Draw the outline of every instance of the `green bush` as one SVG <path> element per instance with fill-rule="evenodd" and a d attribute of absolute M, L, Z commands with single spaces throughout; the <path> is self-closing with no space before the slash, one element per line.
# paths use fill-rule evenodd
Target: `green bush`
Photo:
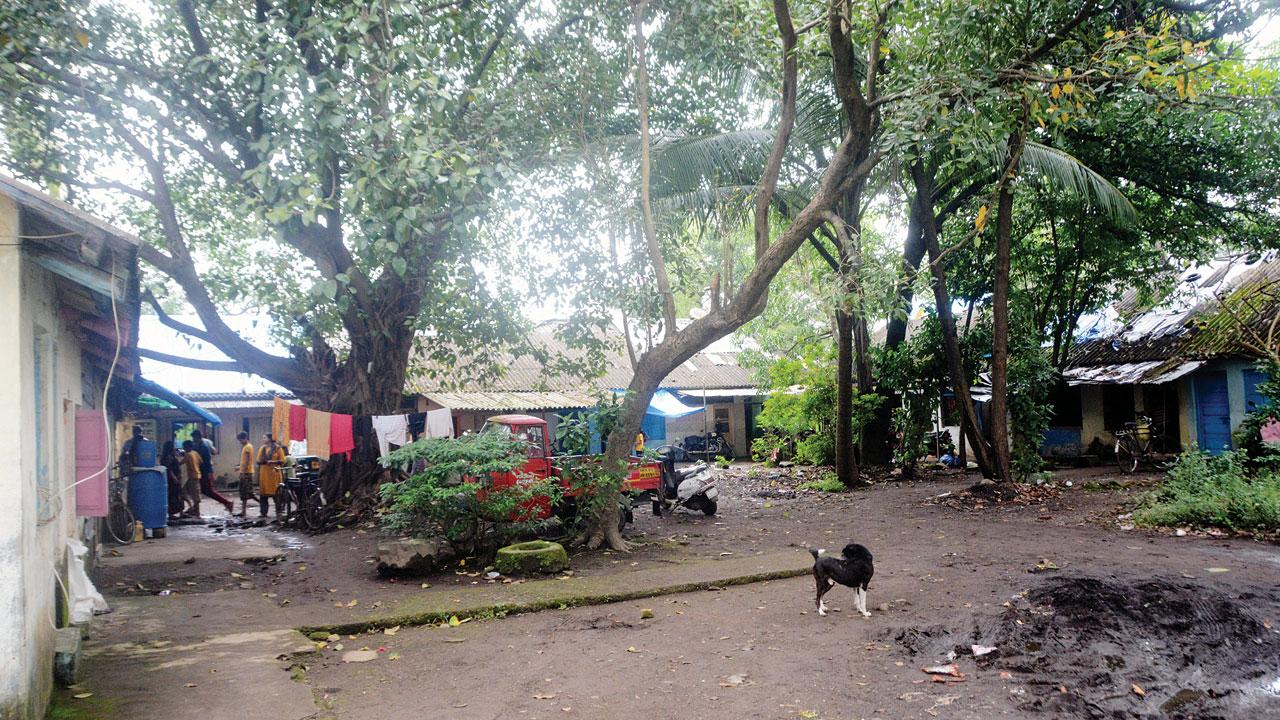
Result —
<path fill-rule="evenodd" d="M 835 457 L 835 447 L 834 438 L 831 434 L 823 433 L 815 433 L 798 442 L 796 446 L 796 452 L 795 459 L 797 463 L 804 465 L 830 465 L 834 463 Z"/>
<path fill-rule="evenodd" d="M 764 463 L 772 463 L 776 451 L 779 459 L 785 459 L 781 452 L 787 447 L 788 441 L 781 436 L 773 433 L 767 433 L 753 440 L 751 444 L 751 452 L 753 460 Z"/>
<path fill-rule="evenodd" d="M 819 491 L 830 493 L 842 492 L 847 489 L 839 480 L 834 472 L 827 471 L 822 474 L 818 480 L 809 481 L 798 485 L 798 489 Z"/>
<path fill-rule="evenodd" d="M 1280 530 L 1280 475 L 1273 471 L 1263 472 L 1252 478 L 1246 473 L 1241 452 L 1229 452 L 1216 457 L 1198 452 L 1188 452 L 1179 457 L 1162 486 L 1148 495 L 1135 513 L 1135 522 L 1147 526 L 1168 526 L 1183 525 L 1248 530 Z"/>
<path fill-rule="evenodd" d="M 546 521 L 536 517 L 549 501 L 554 504 L 560 496 L 560 484 L 551 481 L 523 478 L 514 486 L 494 489 L 493 474 L 515 473 L 527 460 L 525 443 L 502 432 L 486 432 L 454 438 L 421 439 L 391 453 L 382 461 L 388 466 L 411 466 L 419 468 L 404 480 L 383 485 L 380 490 L 388 508 L 382 517 L 382 526 L 393 532 L 417 536 L 442 535 L 462 554 L 485 553 L 516 538 L 540 530 Z"/>

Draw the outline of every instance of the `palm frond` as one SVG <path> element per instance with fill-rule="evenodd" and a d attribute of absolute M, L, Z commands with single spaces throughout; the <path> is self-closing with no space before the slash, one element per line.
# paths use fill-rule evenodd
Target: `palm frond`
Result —
<path fill-rule="evenodd" d="M 772 134 L 766 130 L 737 130 L 706 135 L 690 136 L 658 140 L 652 149 L 653 173 L 653 193 L 655 198 L 694 191 L 703 187 L 751 182 L 759 177 L 772 141 Z"/>
<path fill-rule="evenodd" d="M 1053 187 L 1087 201 L 1111 218 L 1122 223 L 1134 223 L 1137 218 L 1137 211 L 1127 197 L 1116 186 L 1067 152 L 1032 141 L 1027 141 L 1021 155 L 1019 166 L 1022 171 L 1033 173 Z M 1007 148 L 1003 163 L 1007 163 Z"/>

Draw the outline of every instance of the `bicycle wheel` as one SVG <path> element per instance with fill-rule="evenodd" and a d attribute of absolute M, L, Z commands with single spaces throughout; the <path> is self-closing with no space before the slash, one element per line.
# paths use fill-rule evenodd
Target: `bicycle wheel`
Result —
<path fill-rule="evenodd" d="M 317 488 L 306 494 L 299 503 L 303 526 L 312 532 L 321 529 L 324 524 L 324 501 L 321 491 Z"/>
<path fill-rule="evenodd" d="M 132 543 L 134 539 L 135 516 L 125 503 L 117 497 L 112 499 L 105 522 L 107 533 L 117 544 L 124 545 Z"/>
<path fill-rule="evenodd" d="M 1133 473 L 1136 469 L 1138 465 L 1138 456 L 1131 441 L 1127 438 L 1121 438 L 1116 440 L 1115 451 L 1116 462 L 1122 473 L 1127 474 Z"/>
<path fill-rule="evenodd" d="M 277 514 L 277 519 L 281 524 L 288 525 L 291 519 L 291 514 L 295 511 L 296 503 L 295 497 L 293 491 L 286 485 L 282 483 L 278 487 L 276 492 Z"/>

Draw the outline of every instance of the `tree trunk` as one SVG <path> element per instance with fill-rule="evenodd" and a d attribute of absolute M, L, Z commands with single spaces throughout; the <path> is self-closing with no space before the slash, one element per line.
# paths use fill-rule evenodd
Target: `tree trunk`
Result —
<path fill-rule="evenodd" d="M 944 340 L 944 351 L 956 399 L 965 420 L 963 424 L 973 449 L 974 457 L 984 477 L 992 477 L 992 461 L 985 440 L 978 431 L 979 426 L 970 391 L 968 379 L 964 371 L 951 299 L 946 283 L 946 276 L 938 235 L 938 230 L 932 209 L 933 179 L 918 160 L 912 164 L 911 172 L 915 186 L 915 198 L 928 253 L 937 313 Z"/>
<path fill-rule="evenodd" d="M 999 192 L 996 229 L 996 252 L 993 300 L 993 345 L 991 375 L 992 380 L 991 421 L 991 433 L 995 480 L 1006 481 L 1011 479 L 1011 466 L 1008 421 L 1008 403 L 1007 390 L 1009 314 L 1010 256 L 1010 238 L 1012 227 L 1013 190 L 1009 182 L 1005 182 Z"/>
<path fill-rule="evenodd" d="M 854 453 L 854 430 L 852 421 L 854 384 L 854 317 L 849 303 L 845 298 L 838 302 L 835 314 L 836 328 L 835 338 L 837 346 L 836 399 L 836 423 L 834 436 L 835 468 L 838 479 L 846 487 L 852 487 L 859 481 L 859 471 Z"/>

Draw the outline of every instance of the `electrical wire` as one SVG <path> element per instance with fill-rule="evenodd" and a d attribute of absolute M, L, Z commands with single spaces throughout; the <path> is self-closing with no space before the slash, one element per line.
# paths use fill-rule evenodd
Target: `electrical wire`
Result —
<path fill-rule="evenodd" d="M 104 430 L 104 437 L 109 441 L 111 437 L 111 430 L 107 404 L 109 391 L 122 349 L 122 342 L 116 296 L 116 282 L 118 275 L 118 265 L 113 252 L 112 265 L 112 274 L 110 294 L 113 322 L 116 339 L 115 351 L 104 386 L 101 407 Z M 103 468 L 96 472 L 65 487 L 64 492 L 101 475 L 109 474 L 113 460 L 112 453 L 108 451 Z"/>

